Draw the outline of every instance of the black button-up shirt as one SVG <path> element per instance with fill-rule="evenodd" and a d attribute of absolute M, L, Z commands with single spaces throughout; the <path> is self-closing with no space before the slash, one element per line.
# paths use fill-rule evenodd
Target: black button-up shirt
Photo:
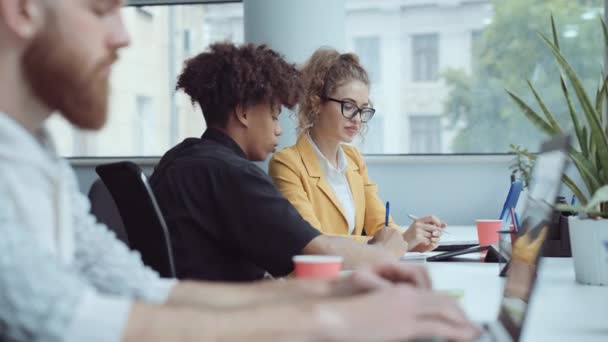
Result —
<path fill-rule="evenodd" d="M 218 130 L 208 129 L 200 139 L 188 138 L 167 152 L 162 158 L 150 179 L 151 184 L 170 231 L 178 278 L 233 281 L 245 281 L 261 279 L 266 271 L 275 276 L 284 276 L 293 270 L 291 257 L 301 253 L 303 248 L 320 233 L 301 217 L 297 211 L 282 195 L 273 184 L 269 176 L 247 158 L 241 148 L 229 136 Z"/>

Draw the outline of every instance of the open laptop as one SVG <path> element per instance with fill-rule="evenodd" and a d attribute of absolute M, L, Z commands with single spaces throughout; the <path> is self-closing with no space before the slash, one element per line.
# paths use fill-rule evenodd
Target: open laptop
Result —
<path fill-rule="evenodd" d="M 498 318 L 495 322 L 484 324 L 484 334 L 480 337 L 479 341 L 519 341 L 528 309 L 529 301 L 533 292 L 538 268 L 543 245 L 547 236 L 554 205 L 561 185 L 561 180 L 566 164 L 569 139 L 565 136 L 561 136 L 544 143 L 538 156 L 534 167 L 527 200 L 527 204 L 522 216 L 522 222 L 518 236 L 513 245 L 511 258 Z"/>
<path fill-rule="evenodd" d="M 435 251 L 450 252 L 462 251 L 461 253 L 440 255 L 437 259 L 437 261 L 444 260 L 453 256 L 480 251 L 472 248 L 478 246 L 479 244 L 477 240 L 460 240 L 456 241 L 443 239 L 439 244 Z M 523 184 L 521 181 L 517 180 L 512 182 L 498 219 L 505 221 L 507 228 L 510 223 L 510 217 L 509 213 L 511 208 L 516 208 L 521 193 L 523 188 Z M 471 252 L 466 250 L 471 248 Z"/>
<path fill-rule="evenodd" d="M 544 143 L 541 148 L 541 152 L 537 158 L 533 171 L 527 200 L 527 204 L 522 217 L 522 224 L 516 240 L 513 245 L 510 268 L 508 272 L 498 319 L 496 322 L 485 325 L 487 334 L 483 335 L 481 340 L 498 341 L 515 341 L 519 340 L 528 309 L 529 301 L 533 292 L 543 244 L 547 236 L 554 205 L 561 185 L 561 180 L 566 164 L 569 139 L 565 136 L 561 136 Z"/>

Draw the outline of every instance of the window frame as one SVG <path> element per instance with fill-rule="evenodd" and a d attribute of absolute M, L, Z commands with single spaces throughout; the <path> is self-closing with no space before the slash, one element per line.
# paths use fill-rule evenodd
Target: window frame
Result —
<path fill-rule="evenodd" d="M 206 4 L 210 4 L 233 3 L 239 3 L 244 1 L 242 0 L 127 0 L 125 6 L 153 6 L 176 5 L 183 5 Z"/>

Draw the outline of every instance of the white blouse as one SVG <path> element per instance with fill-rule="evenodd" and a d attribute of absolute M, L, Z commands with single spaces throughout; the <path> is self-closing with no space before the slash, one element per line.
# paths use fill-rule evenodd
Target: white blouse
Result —
<path fill-rule="evenodd" d="M 338 149 L 338 163 L 336 168 L 332 165 L 322 153 L 309 135 L 307 137 L 317 156 L 320 164 L 323 175 L 333 190 L 345 214 L 349 229 L 348 233 L 349 235 L 353 233 L 355 226 L 355 208 L 353 196 L 345 173 L 346 172 L 347 162 L 345 154 L 341 146 Z"/>

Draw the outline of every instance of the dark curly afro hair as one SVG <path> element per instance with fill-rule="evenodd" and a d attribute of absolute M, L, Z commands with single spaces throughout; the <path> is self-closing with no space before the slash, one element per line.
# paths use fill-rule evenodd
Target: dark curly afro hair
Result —
<path fill-rule="evenodd" d="M 246 44 L 239 46 L 229 43 L 218 43 L 210 45 L 209 50 L 186 61 L 183 72 L 178 79 L 176 90 L 182 90 L 190 97 L 193 104 L 198 103 L 202 110 L 207 126 L 219 125 L 224 126 L 232 112 L 236 109 L 237 105 L 247 106 L 268 103 L 272 106 L 280 104 L 291 109 L 297 104 L 303 89 L 300 73 L 294 64 L 290 64 L 278 53 L 265 45 Z"/>

